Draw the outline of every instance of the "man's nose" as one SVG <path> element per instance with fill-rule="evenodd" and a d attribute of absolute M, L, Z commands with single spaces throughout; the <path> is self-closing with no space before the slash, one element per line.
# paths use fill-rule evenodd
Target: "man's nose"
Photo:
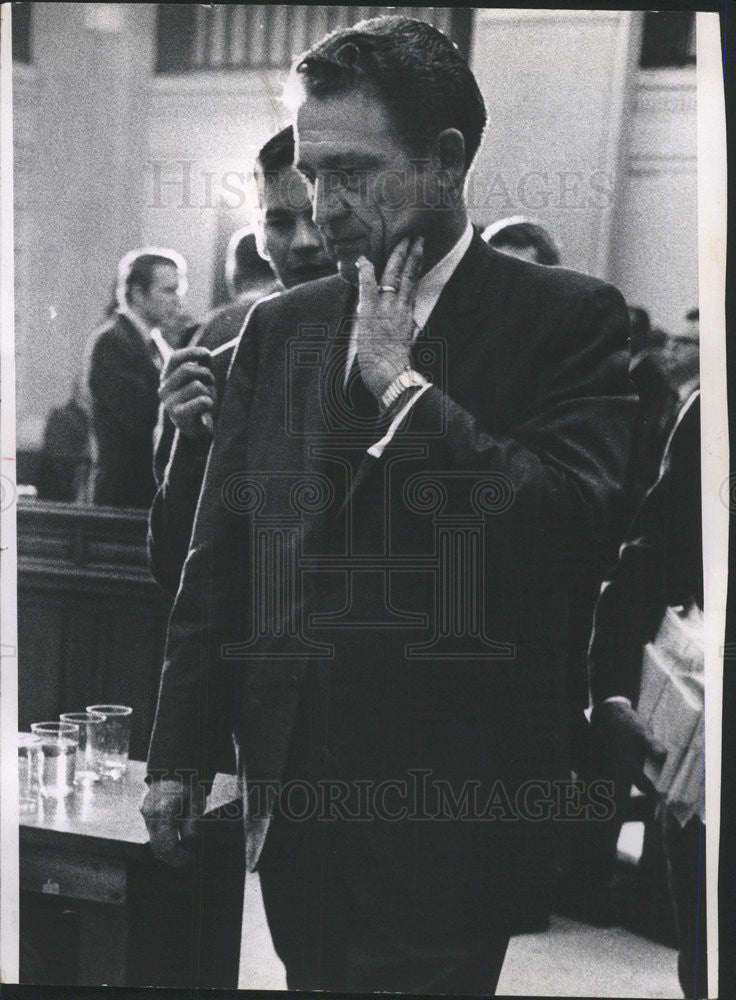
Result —
<path fill-rule="evenodd" d="M 295 225 L 291 249 L 295 252 L 300 253 L 314 252 L 322 249 L 322 241 L 318 230 L 310 217 L 305 214 L 297 218 Z"/>
<path fill-rule="evenodd" d="M 314 194 L 312 218 L 315 225 L 321 227 L 328 225 L 334 220 L 347 214 L 348 209 L 341 195 L 341 185 L 339 177 L 334 174 L 326 174 L 317 178 L 314 184 Z"/>

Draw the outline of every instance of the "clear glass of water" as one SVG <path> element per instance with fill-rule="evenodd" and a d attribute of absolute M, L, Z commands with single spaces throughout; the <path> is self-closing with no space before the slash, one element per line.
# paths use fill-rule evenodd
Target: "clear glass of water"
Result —
<path fill-rule="evenodd" d="M 35 810 L 38 805 L 39 794 L 40 761 L 41 739 L 32 733 L 19 733 L 17 746 L 18 750 L 18 775 L 19 809 L 24 813 Z"/>
<path fill-rule="evenodd" d="M 42 795 L 51 798 L 62 798 L 74 791 L 76 755 L 79 742 L 79 726 L 73 723 L 48 721 L 31 724 L 31 732 L 40 738 L 40 790 Z"/>
<path fill-rule="evenodd" d="M 102 779 L 119 780 L 125 772 L 128 763 L 132 716 L 132 708 L 128 706 L 111 704 L 86 705 L 86 712 L 104 715 L 104 721 L 95 731 L 95 736 L 98 740 L 96 754 L 99 764 L 98 773 Z"/>
<path fill-rule="evenodd" d="M 76 758 L 76 769 L 75 782 L 79 784 L 98 781 L 100 777 L 101 756 L 100 752 L 101 736 L 101 727 L 104 723 L 106 717 L 100 713 L 94 712 L 69 712 L 60 714 L 60 721 L 74 724 L 79 727 L 79 741 Z"/>

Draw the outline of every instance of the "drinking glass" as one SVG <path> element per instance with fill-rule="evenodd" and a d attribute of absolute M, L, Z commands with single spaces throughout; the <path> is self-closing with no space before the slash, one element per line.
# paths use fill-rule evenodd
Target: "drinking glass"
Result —
<path fill-rule="evenodd" d="M 39 788 L 39 774 L 41 739 L 36 735 L 28 733 L 19 733 L 17 746 L 18 752 L 18 774 L 19 808 L 22 813 L 34 810 L 38 806 Z"/>
<path fill-rule="evenodd" d="M 106 779 L 119 780 L 125 772 L 128 760 L 132 718 L 132 707 L 112 704 L 97 704 L 86 706 L 86 712 L 104 715 L 104 720 L 94 732 L 99 735 L 99 768 L 98 772 L 101 778 Z"/>
<path fill-rule="evenodd" d="M 104 723 L 106 717 L 99 712 L 67 712 L 60 715 L 60 721 L 79 725 L 79 741 L 76 757 L 76 783 L 94 782 L 99 780 L 101 767 L 101 727 Z"/>
<path fill-rule="evenodd" d="M 52 798 L 62 798 L 74 791 L 75 765 L 76 754 L 79 741 L 79 726 L 73 723 L 48 721 L 31 724 L 31 732 L 40 738 L 40 790 L 42 795 Z"/>

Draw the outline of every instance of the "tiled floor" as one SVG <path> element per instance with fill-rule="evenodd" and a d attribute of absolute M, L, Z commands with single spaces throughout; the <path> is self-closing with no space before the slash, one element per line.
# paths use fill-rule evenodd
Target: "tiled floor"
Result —
<path fill-rule="evenodd" d="M 654 943 L 621 928 L 604 929 L 587 926 L 562 917 L 553 917 L 550 929 L 545 932 L 514 937 L 510 943 L 498 988 L 498 994 L 524 996 L 549 995 L 634 998 L 681 998 L 676 975 L 676 954 L 674 950 Z M 285 989 L 284 968 L 274 953 L 265 918 L 257 875 L 249 875 L 246 881 L 245 903 L 239 986 L 244 989 Z"/>

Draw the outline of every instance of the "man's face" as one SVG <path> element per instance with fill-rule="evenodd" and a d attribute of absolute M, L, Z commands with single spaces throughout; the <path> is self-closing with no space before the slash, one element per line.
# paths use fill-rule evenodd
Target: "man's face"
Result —
<path fill-rule="evenodd" d="M 179 274 L 174 264 L 156 264 L 153 270 L 152 279 L 147 293 L 138 288 L 134 288 L 132 298 L 133 304 L 151 326 L 165 327 L 175 321 L 179 313 L 181 302 L 179 292 Z"/>
<path fill-rule="evenodd" d="M 327 252 L 319 232 L 312 219 L 312 208 L 307 187 L 299 173 L 293 167 L 289 167 L 262 181 L 260 187 L 261 210 L 263 214 L 263 238 L 264 248 L 278 280 L 287 288 L 335 273 L 335 264 Z"/>
<path fill-rule="evenodd" d="M 379 280 L 390 253 L 401 239 L 426 234 L 431 226 L 433 179 L 429 165 L 411 154 L 399 136 L 382 101 L 367 90 L 359 89 L 343 95 L 320 98 L 309 95 L 299 109 L 297 117 L 298 145 L 297 167 L 307 178 L 312 189 L 314 220 L 319 227 L 343 277 L 356 282 L 355 260 L 362 254 L 373 262 Z"/>

